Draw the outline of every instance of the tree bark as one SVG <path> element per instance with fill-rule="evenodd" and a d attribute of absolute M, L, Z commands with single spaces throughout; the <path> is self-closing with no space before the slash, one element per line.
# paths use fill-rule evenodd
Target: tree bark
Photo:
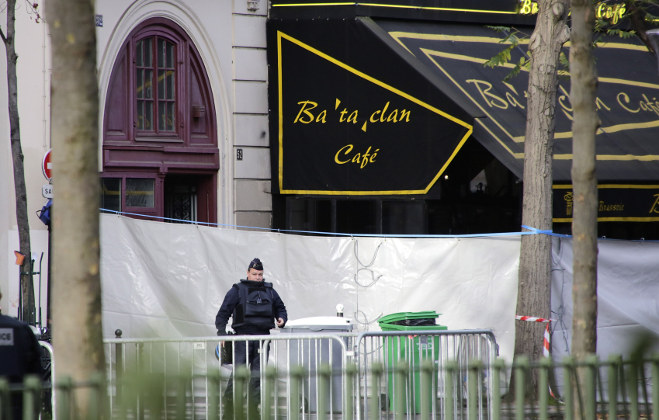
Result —
<path fill-rule="evenodd" d="M 54 0 L 48 3 L 47 18 L 52 37 L 52 89 L 51 93 L 52 113 L 53 178 L 56 195 L 53 201 L 52 235 L 53 241 L 52 271 L 54 351 L 58 375 L 57 382 L 65 375 L 76 381 L 88 380 L 93 373 L 104 373 L 105 361 L 102 339 L 101 308 L 101 291 L 99 267 L 99 205 L 100 189 L 98 175 L 98 99 L 95 32 L 93 2 L 89 0 Z M 88 408 L 88 394 L 77 392 L 73 412 L 74 418 L 85 419 Z"/>
<path fill-rule="evenodd" d="M 592 50 L 594 15 L 592 3 L 586 0 L 572 0 L 572 35 L 570 54 L 571 88 L 570 97 L 574 112 L 573 123 L 573 151 L 572 174 L 574 202 L 574 214 L 572 226 L 574 263 L 573 284 L 573 299 L 574 305 L 572 347 L 572 356 L 582 356 L 596 352 L 596 345 L 597 291 L 597 193 L 595 135 L 599 122 L 595 106 L 597 78 Z"/>
<path fill-rule="evenodd" d="M 15 10 L 16 4 L 15 0 L 7 0 L 7 20 L 6 33 L 1 33 L 2 38 L 5 45 L 7 64 L 8 106 L 10 129 L 10 135 L 16 203 L 16 216 L 20 253 L 25 256 L 23 263 L 20 267 L 20 290 L 22 306 L 18 317 L 34 326 L 36 322 L 35 300 L 32 273 L 31 245 L 29 222 L 27 208 L 27 196 L 24 172 L 24 156 L 22 151 L 18 105 L 17 82 L 17 62 L 18 58 L 15 51 Z"/>
<path fill-rule="evenodd" d="M 570 98 L 573 109 L 573 153 L 572 170 L 573 196 L 573 220 L 572 224 L 573 244 L 573 311 L 571 353 L 576 360 L 583 360 L 587 355 L 596 353 L 597 289 L 597 194 L 595 136 L 599 122 L 595 105 L 597 78 L 592 49 L 594 22 L 594 12 L 593 3 L 588 0 L 572 0 L 572 24 L 570 58 L 571 85 Z M 577 410 L 575 418 L 586 418 L 578 403 L 574 405 Z M 579 375 L 580 383 L 583 379 L 583 375 Z"/>
<path fill-rule="evenodd" d="M 527 109 L 527 120 L 525 141 L 523 208 L 522 225 L 542 230 L 552 230 L 552 151 L 554 131 L 557 84 L 557 69 L 561 47 L 569 36 L 566 21 L 568 6 L 567 0 L 545 0 L 538 2 L 539 10 L 535 28 L 529 43 L 529 51 L 531 58 L 531 68 L 529 74 Z M 551 236 L 542 234 L 522 235 L 518 284 L 517 315 L 550 318 L 550 292 Z M 543 342 L 543 327 L 539 324 L 528 322 L 516 323 L 515 356 L 525 355 L 534 360 L 542 356 Z M 533 378 L 533 386 L 527 387 L 527 395 L 531 397 L 535 396 L 537 378 Z"/>

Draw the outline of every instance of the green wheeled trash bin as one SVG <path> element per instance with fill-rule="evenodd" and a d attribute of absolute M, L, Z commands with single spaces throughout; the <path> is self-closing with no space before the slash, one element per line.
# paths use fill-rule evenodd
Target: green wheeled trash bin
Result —
<path fill-rule="evenodd" d="M 446 326 L 435 323 L 440 314 L 434 311 L 422 311 L 420 312 L 401 312 L 384 316 L 378 319 L 378 323 L 382 331 L 407 331 L 418 333 L 405 336 L 400 335 L 385 337 L 384 350 L 388 376 L 388 395 L 391 410 L 407 412 L 407 398 L 413 398 L 412 410 L 417 413 L 421 413 L 421 392 L 430 394 L 429 401 L 433 402 L 432 393 L 437 386 L 437 375 L 433 375 L 433 386 L 429 389 L 421 389 L 421 374 L 420 370 L 422 361 L 431 360 L 437 365 L 440 353 L 439 336 L 423 335 L 423 331 L 447 330 Z M 395 372 L 400 365 L 408 367 L 408 376 L 402 383 Z M 396 407 L 396 394 L 402 392 L 404 393 L 403 407 Z"/>

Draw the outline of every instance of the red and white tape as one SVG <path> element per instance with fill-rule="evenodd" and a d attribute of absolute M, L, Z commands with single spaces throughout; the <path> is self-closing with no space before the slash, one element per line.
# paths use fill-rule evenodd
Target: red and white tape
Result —
<path fill-rule="evenodd" d="M 543 356 L 550 357 L 550 341 L 551 337 L 550 330 L 550 323 L 554 320 L 550 319 L 537 317 L 525 316 L 516 315 L 516 320 L 532 322 L 546 323 L 543 339 Z M 549 388 L 549 392 L 551 396 L 557 399 L 550 386 Z"/>
<path fill-rule="evenodd" d="M 552 319 L 537 317 L 516 315 L 516 320 L 532 322 L 546 323 L 546 326 L 543 339 L 543 355 L 549 358 L 550 348 L 550 324 L 552 321 Z"/>
<path fill-rule="evenodd" d="M 548 357 L 550 356 L 550 324 L 548 323 L 547 322 L 544 334 L 543 343 L 543 356 Z"/>
<path fill-rule="evenodd" d="M 551 319 L 537 317 L 525 316 L 516 315 L 516 319 L 519 320 L 524 321 L 535 322 L 548 323 L 552 321 Z"/>

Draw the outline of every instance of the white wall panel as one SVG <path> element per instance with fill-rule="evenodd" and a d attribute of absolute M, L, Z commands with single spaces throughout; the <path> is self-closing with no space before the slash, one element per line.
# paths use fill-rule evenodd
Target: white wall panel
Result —
<path fill-rule="evenodd" d="M 235 178 L 260 179 L 270 179 L 270 150 L 266 148 L 243 147 L 242 160 L 235 160 L 234 164 L 235 170 Z M 234 149 L 234 159 L 236 159 L 236 152 Z"/>
<path fill-rule="evenodd" d="M 235 141 L 235 146 L 258 146 L 265 147 L 269 146 L 269 138 L 268 115 L 236 114 L 234 117 L 236 134 Z"/>
<path fill-rule="evenodd" d="M 255 227 L 265 227 L 269 228 L 272 224 L 272 217 L 270 212 L 257 212 L 253 211 L 251 212 L 237 212 L 235 217 L 236 221 L 236 225 L 240 226 Z"/>
<path fill-rule="evenodd" d="M 234 47 L 255 47 L 266 48 L 266 27 L 265 23 L 266 19 L 264 16 L 256 16 L 234 15 Z"/>
<path fill-rule="evenodd" d="M 266 114 L 268 111 L 267 96 L 267 84 L 263 82 L 255 82 L 235 81 L 235 95 L 236 113 L 247 113 Z"/>
<path fill-rule="evenodd" d="M 236 80 L 256 80 L 263 81 L 267 80 L 267 55 L 265 49 L 243 48 L 234 48 L 234 55 L 235 77 Z"/>
<path fill-rule="evenodd" d="M 260 180 L 236 180 L 235 190 L 236 194 L 236 211 L 272 211 L 272 199 L 271 194 L 270 181 Z"/>

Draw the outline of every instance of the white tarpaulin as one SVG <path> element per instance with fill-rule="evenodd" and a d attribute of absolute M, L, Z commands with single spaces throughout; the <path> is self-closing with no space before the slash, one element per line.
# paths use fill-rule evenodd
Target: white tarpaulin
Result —
<path fill-rule="evenodd" d="M 101 253 L 104 337 L 112 338 L 116 329 L 121 329 L 125 338 L 215 336 L 214 318 L 226 291 L 245 275 L 249 261 L 256 256 L 263 261 L 266 281 L 272 282 L 286 304 L 290 319 L 334 315 L 338 304 L 343 304 L 345 316 L 353 319 L 356 331 L 378 330 L 377 320 L 380 316 L 398 312 L 436 311 L 441 314 L 437 322 L 451 329 L 492 329 L 499 344 L 501 355 L 510 360 L 513 350 L 520 236 L 516 235 L 473 238 L 451 238 L 331 237 L 294 235 L 263 231 L 250 231 L 138 220 L 116 215 L 101 214 Z M 659 272 L 659 244 L 616 241 L 602 241 L 600 245 L 599 279 L 600 291 L 600 332 L 600 347 L 616 347 L 617 337 L 646 329 L 659 333 L 658 310 L 659 283 L 656 279 Z M 571 322 L 571 243 L 569 239 L 555 239 L 552 311 L 568 330 Z M 569 346 L 569 332 L 561 330 L 554 337 L 554 346 Z"/>
<path fill-rule="evenodd" d="M 597 341 L 598 354 L 605 360 L 611 354 L 629 355 L 642 340 L 650 338 L 650 347 L 659 350 L 657 339 L 659 335 L 659 242 L 608 240 L 598 240 L 598 318 Z M 553 246 L 552 291 L 552 318 L 556 318 L 552 340 L 552 355 L 557 360 L 561 360 L 568 355 L 570 347 L 573 306 L 572 299 L 573 259 L 571 240 L 554 238 Z"/>

